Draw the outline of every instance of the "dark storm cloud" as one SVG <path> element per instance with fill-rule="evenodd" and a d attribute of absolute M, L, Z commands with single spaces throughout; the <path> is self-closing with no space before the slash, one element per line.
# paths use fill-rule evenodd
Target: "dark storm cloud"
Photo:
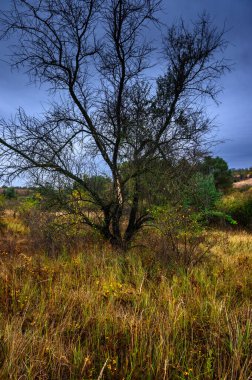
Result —
<path fill-rule="evenodd" d="M 187 21 L 195 20 L 198 15 L 205 11 L 210 15 L 213 21 L 219 28 L 223 28 L 224 22 L 227 31 L 226 38 L 230 43 L 224 55 L 233 63 L 232 72 L 228 74 L 221 80 L 220 84 L 223 90 L 219 97 L 221 103 L 218 108 L 213 105 L 209 106 L 208 111 L 211 116 L 217 115 L 216 122 L 219 127 L 218 138 L 227 142 L 214 148 L 214 154 L 218 154 L 228 161 L 230 167 L 245 167 L 252 166 L 252 149 L 251 145 L 252 135 L 252 108 L 251 104 L 252 94 L 252 45 L 251 41 L 252 33 L 252 0 L 163 0 L 163 7 L 166 14 L 161 16 L 163 23 L 170 25 L 181 17 Z M 0 116 L 6 116 L 14 113 L 18 106 L 22 106 L 28 111 L 34 113 L 41 111 L 43 103 L 47 102 L 47 95 L 44 90 L 27 85 L 28 80 L 24 74 L 10 71 L 8 64 L 4 61 L 8 52 L 7 43 L 0 42 Z M 0 0 L 0 10 L 2 11 L 9 8 L 10 0 Z M 156 37 L 155 43 L 159 46 L 161 40 Z M 155 67 L 153 74 L 158 71 Z M 157 36 L 155 30 L 152 35 Z"/>
<path fill-rule="evenodd" d="M 252 0 L 242 0 L 238 1 L 234 0 L 180 0 L 174 1 L 168 0 L 166 9 L 169 15 L 169 20 L 174 20 L 180 16 L 187 20 L 192 20 L 204 10 L 209 14 L 216 25 L 221 28 L 225 22 L 226 38 L 230 43 L 224 55 L 233 63 L 232 68 L 232 72 L 224 77 L 221 82 L 223 90 L 219 97 L 221 104 L 218 108 L 213 106 L 208 111 L 213 115 L 217 114 L 216 122 L 219 126 L 219 132 L 218 137 L 227 141 L 214 149 L 214 153 L 219 155 L 226 159 L 231 167 L 245 167 L 252 166 L 252 108 L 251 104 L 252 96 L 252 44 L 251 40 L 252 32 Z"/>

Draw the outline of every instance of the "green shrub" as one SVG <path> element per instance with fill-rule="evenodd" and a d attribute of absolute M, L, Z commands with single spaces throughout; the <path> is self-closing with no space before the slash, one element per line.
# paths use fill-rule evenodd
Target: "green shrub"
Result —
<path fill-rule="evenodd" d="M 196 173 L 191 179 L 187 185 L 184 190 L 183 197 L 183 203 L 184 207 L 193 210 L 193 212 L 197 214 L 198 222 L 205 226 L 222 226 L 227 223 L 233 225 L 237 224 L 236 220 L 233 219 L 231 215 L 224 210 L 219 209 L 216 207 L 220 199 L 221 199 L 222 193 L 216 188 L 214 176 L 211 174 L 209 175 L 205 175 L 201 173 Z"/>
<path fill-rule="evenodd" d="M 39 199 L 36 199 L 35 195 L 30 197 L 28 197 L 21 202 L 18 206 L 17 210 L 20 216 L 20 217 L 25 224 L 29 224 L 31 219 L 32 219 L 33 214 L 37 212 L 39 208 Z"/>
<path fill-rule="evenodd" d="M 7 187 L 9 188 L 5 188 L 4 191 L 4 195 L 7 199 L 11 199 L 16 198 L 16 191 L 14 187 Z"/>
<path fill-rule="evenodd" d="M 217 203 L 217 209 L 220 211 L 225 213 L 229 215 L 236 221 L 239 226 L 247 228 L 252 228 L 252 189 L 243 192 L 237 191 L 232 193 L 228 195 L 223 196 Z"/>
<path fill-rule="evenodd" d="M 186 269 L 193 267 L 204 259 L 209 252 L 213 245 L 213 240 L 211 235 L 205 227 L 203 222 L 202 213 L 198 212 L 193 212 L 190 208 L 186 208 L 181 206 L 178 207 L 165 206 L 161 207 L 155 207 L 152 212 L 155 222 L 155 224 L 163 238 L 163 252 L 171 263 L 172 264 L 180 265 Z"/>
<path fill-rule="evenodd" d="M 212 174 L 206 175 L 200 173 L 196 173 L 191 179 L 188 184 L 185 190 L 184 195 L 184 202 L 185 206 L 192 207 L 195 211 L 200 212 L 207 212 L 214 209 L 216 203 L 219 199 L 221 194 L 216 188 L 214 181 L 214 178 Z"/>

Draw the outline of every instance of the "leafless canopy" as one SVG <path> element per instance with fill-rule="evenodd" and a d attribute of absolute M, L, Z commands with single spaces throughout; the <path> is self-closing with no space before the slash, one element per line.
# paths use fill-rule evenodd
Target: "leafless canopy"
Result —
<path fill-rule="evenodd" d="M 164 37 L 152 42 L 148 37 L 152 30 L 156 36 L 162 27 L 159 23 L 161 0 L 12 0 L 12 9 L 1 17 L 1 38 L 12 37 L 16 44 L 12 58 L 13 65 L 26 70 L 32 80 L 47 85 L 56 100 L 42 117 L 30 117 L 21 108 L 11 120 L 1 120 L 0 147 L 2 174 L 9 176 L 18 175 L 27 171 L 47 179 L 55 174 L 79 185 L 99 210 L 100 221 L 90 219 L 83 210 L 83 221 L 98 230 L 113 243 L 125 248 L 139 229 L 149 218 L 148 213 L 139 207 L 141 198 L 141 179 L 155 160 L 177 160 L 191 155 L 199 148 L 211 126 L 202 109 L 202 100 L 208 97 L 215 99 L 218 89 L 215 84 L 227 67 L 220 54 L 225 45 L 222 32 L 215 29 L 204 15 L 188 29 L 182 21 L 162 32 Z M 103 196 L 88 180 L 93 169 L 95 174 L 102 174 L 110 177 L 111 185 L 109 195 Z M 155 81 L 149 77 L 154 59 L 159 60 L 166 69 Z"/>

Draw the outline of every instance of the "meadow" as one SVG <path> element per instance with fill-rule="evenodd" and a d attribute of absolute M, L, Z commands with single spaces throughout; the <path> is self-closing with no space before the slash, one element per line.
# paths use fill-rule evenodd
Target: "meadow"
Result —
<path fill-rule="evenodd" d="M 86 231 L 81 239 L 70 238 L 72 251 L 64 239 L 66 232 L 62 233 L 57 245 L 53 239 L 47 239 L 47 247 L 41 243 L 46 235 L 40 236 L 40 230 L 35 221 L 29 228 L 19 216 L 9 212 L 3 218 L 4 227 L 2 233 L 0 259 L 0 378 L 15 380 L 84 380 L 182 379 L 198 379 L 247 380 L 252 378 L 252 310 L 251 306 L 252 292 L 252 235 L 242 231 L 211 231 L 215 242 L 200 262 L 186 267 L 170 257 L 162 239 L 151 229 L 144 230 L 133 248 L 124 254 L 119 253 L 92 233 Z"/>

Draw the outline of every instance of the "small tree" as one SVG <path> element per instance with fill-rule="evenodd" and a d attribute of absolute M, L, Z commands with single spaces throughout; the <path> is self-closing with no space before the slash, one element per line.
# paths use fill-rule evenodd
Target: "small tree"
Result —
<path fill-rule="evenodd" d="M 223 32 L 213 27 L 207 17 L 203 16 L 188 29 L 183 22 L 166 30 L 161 57 L 166 68 L 164 73 L 153 81 L 150 69 L 155 51 L 147 37 L 149 24 L 157 24 L 161 0 L 12 0 L 12 10 L 1 15 L 2 38 L 15 34 L 16 45 L 13 56 L 13 64 L 18 67 L 24 67 L 33 81 L 49 85 L 51 93 L 62 94 L 41 117 L 29 117 L 22 108 L 12 120 L 1 120 L 1 156 L 3 173 L 8 176 L 19 175 L 26 171 L 39 183 L 52 181 L 61 187 L 63 179 L 76 184 L 89 194 L 89 201 L 100 210 L 99 218 L 83 213 L 83 222 L 96 229 L 114 245 L 125 249 L 139 229 L 150 219 L 150 215 L 141 204 L 141 177 L 153 167 L 153 162 L 163 159 L 175 163 L 185 157 L 192 157 L 197 153 L 212 125 L 201 106 L 201 100 L 206 97 L 215 98 L 217 93 L 216 82 L 227 68 L 225 63 L 218 53 L 224 48 Z M 89 177 L 102 175 L 110 177 L 111 186 L 109 197 L 103 197 Z M 127 171 L 123 168 L 127 162 Z"/>
<path fill-rule="evenodd" d="M 209 210 L 213 210 L 216 203 L 220 197 L 220 192 L 216 188 L 213 175 L 204 175 L 200 173 L 196 173 L 191 179 L 187 185 L 184 192 L 184 200 L 185 204 L 189 207 L 193 207 L 195 211 L 202 212 Z"/>

